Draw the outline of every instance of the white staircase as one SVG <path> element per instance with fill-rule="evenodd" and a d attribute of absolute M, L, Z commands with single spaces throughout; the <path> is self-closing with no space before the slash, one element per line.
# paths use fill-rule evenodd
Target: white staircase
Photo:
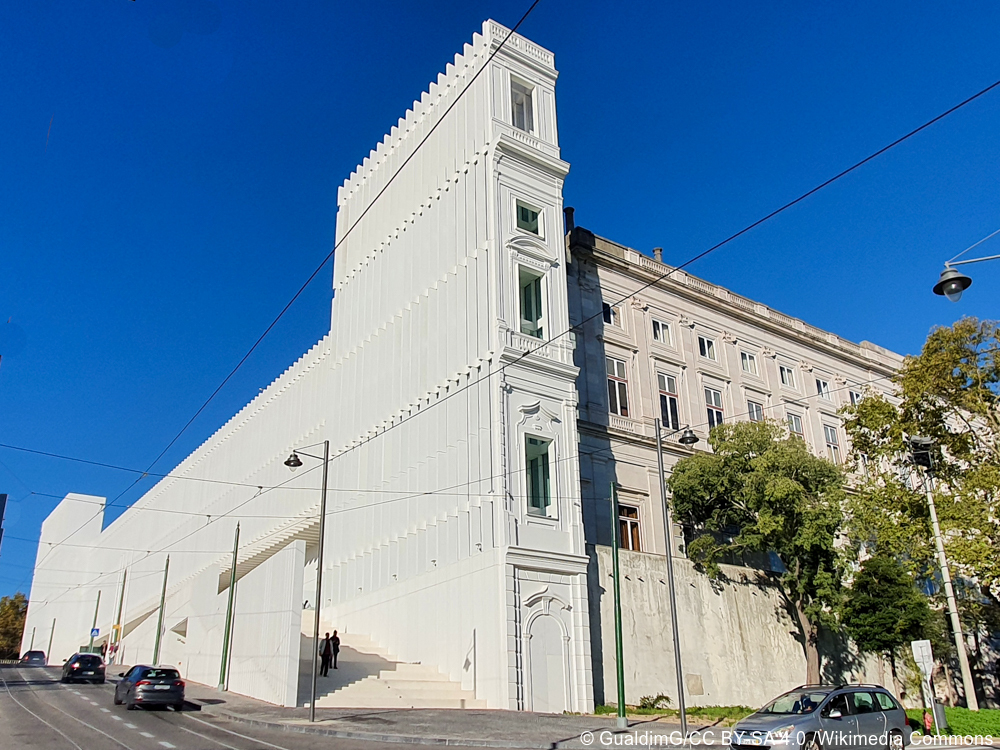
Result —
<path fill-rule="evenodd" d="M 341 634 L 341 647 L 337 670 L 331 669 L 328 678 L 318 677 L 317 708 L 486 708 L 486 701 L 477 699 L 472 691 L 466 690 L 433 667 L 400 662 L 394 659 L 382 648 L 365 636 L 356 634 Z"/>

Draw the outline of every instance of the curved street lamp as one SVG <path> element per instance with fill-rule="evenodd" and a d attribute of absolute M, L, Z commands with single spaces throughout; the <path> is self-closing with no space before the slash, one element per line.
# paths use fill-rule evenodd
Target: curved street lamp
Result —
<path fill-rule="evenodd" d="M 1000 255 L 995 255 L 965 260 L 955 260 L 965 253 L 999 233 L 999 229 L 974 244 L 945 263 L 939 279 L 932 289 L 936 295 L 947 297 L 951 302 L 959 302 L 965 290 L 971 286 L 973 280 L 968 276 L 963 274 L 955 269 L 954 266 L 1000 259 Z"/>

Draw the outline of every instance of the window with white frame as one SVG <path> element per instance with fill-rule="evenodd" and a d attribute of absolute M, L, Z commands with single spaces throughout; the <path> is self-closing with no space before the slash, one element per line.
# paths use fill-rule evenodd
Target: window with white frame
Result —
<path fill-rule="evenodd" d="M 639 510 L 637 507 L 619 504 L 618 508 L 619 524 L 619 548 L 634 551 L 641 551 L 640 533 Z"/>
<path fill-rule="evenodd" d="M 552 504 L 549 449 L 552 441 L 529 437 L 526 441 L 525 454 L 525 461 L 527 480 L 528 502 L 528 512 L 535 515 L 550 515 L 550 509 Z"/>
<path fill-rule="evenodd" d="M 710 338 L 699 335 L 698 339 L 700 356 L 713 361 L 717 361 L 717 354 L 714 340 Z"/>
<path fill-rule="evenodd" d="M 829 382 L 825 380 L 817 378 L 815 381 L 816 385 L 817 393 L 821 398 L 828 401 L 832 400 L 831 397 Z"/>
<path fill-rule="evenodd" d="M 828 425 L 824 425 L 824 433 L 827 451 L 828 456 L 832 462 L 839 465 L 841 462 L 841 457 L 838 432 L 835 426 Z"/>
<path fill-rule="evenodd" d="M 757 360 L 754 354 L 746 352 L 741 352 L 741 366 L 743 371 L 756 376 L 759 374 Z"/>
<path fill-rule="evenodd" d="M 789 388 L 795 388 L 795 373 L 793 368 L 783 365 L 779 365 L 779 373 L 781 384 Z"/>
<path fill-rule="evenodd" d="M 612 305 L 608 303 L 602 303 L 602 316 L 605 324 L 613 325 L 620 328 L 623 328 L 621 313 L 621 305 Z"/>
<path fill-rule="evenodd" d="M 611 357 L 606 357 L 606 364 L 609 402 L 609 412 L 624 417 L 629 417 L 628 393 L 625 362 Z"/>
<path fill-rule="evenodd" d="M 761 403 L 750 400 L 747 400 L 747 406 L 748 408 L 747 413 L 749 421 L 758 422 L 763 421 L 764 417 L 763 406 Z"/>
<path fill-rule="evenodd" d="M 520 229 L 531 233 L 537 235 L 539 234 L 539 219 L 540 211 L 537 209 L 517 199 L 515 203 L 516 213 L 516 226 Z"/>
<path fill-rule="evenodd" d="M 863 394 L 858 391 L 850 390 L 849 395 L 850 404 L 853 406 L 857 406 L 863 398 Z"/>
<path fill-rule="evenodd" d="M 804 438 L 804 434 L 802 420 L 800 415 L 792 413 L 787 413 L 787 422 L 789 431 L 793 434 L 801 438 Z"/>
<path fill-rule="evenodd" d="M 708 424 L 710 429 L 722 424 L 724 415 L 722 397 L 721 391 L 710 387 L 704 387 Z"/>
<path fill-rule="evenodd" d="M 534 132 L 533 111 L 533 87 L 519 81 L 511 79 L 511 94 L 512 124 L 516 128 L 529 133 Z"/>
<path fill-rule="evenodd" d="M 660 343 L 670 345 L 672 341 L 671 329 L 669 323 L 654 319 L 652 322 L 653 340 Z"/>
<path fill-rule="evenodd" d="M 520 308 L 520 333 L 539 338 L 544 337 L 543 319 L 542 275 L 522 266 L 519 268 Z"/>
<path fill-rule="evenodd" d="M 675 430 L 680 430 L 678 391 L 675 377 L 661 373 L 657 373 L 662 426 Z"/>

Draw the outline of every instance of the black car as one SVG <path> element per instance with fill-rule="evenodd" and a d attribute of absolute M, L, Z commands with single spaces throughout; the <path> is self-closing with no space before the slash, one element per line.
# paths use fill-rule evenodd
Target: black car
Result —
<path fill-rule="evenodd" d="M 127 672 L 119 675 L 122 679 L 117 684 L 114 697 L 114 705 L 125 704 L 128 710 L 134 710 L 137 706 L 160 705 L 171 705 L 177 710 L 182 710 L 185 699 L 185 684 L 177 670 L 170 667 L 155 667 L 144 665 L 136 665 Z"/>
<path fill-rule="evenodd" d="M 46 666 L 47 664 L 46 654 L 42 651 L 32 650 L 25 653 L 19 663 L 26 666 Z"/>
<path fill-rule="evenodd" d="M 61 682 L 66 683 L 77 681 L 88 681 L 101 684 L 105 682 L 105 665 L 103 659 L 97 654 L 84 654 L 76 653 L 63 664 Z"/>

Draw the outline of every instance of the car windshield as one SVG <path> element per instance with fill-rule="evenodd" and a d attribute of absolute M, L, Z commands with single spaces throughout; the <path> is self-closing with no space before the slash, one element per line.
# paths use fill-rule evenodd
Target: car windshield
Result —
<path fill-rule="evenodd" d="M 760 710 L 759 713 L 794 715 L 808 714 L 813 712 L 826 697 L 829 692 L 812 690 L 796 690 L 782 695 Z"/>
<path fill-rule="evenodd" d="M 179 673 L 173 669 L 148 669 L 143 676 L 145 679 L 179 679 Z"/>

